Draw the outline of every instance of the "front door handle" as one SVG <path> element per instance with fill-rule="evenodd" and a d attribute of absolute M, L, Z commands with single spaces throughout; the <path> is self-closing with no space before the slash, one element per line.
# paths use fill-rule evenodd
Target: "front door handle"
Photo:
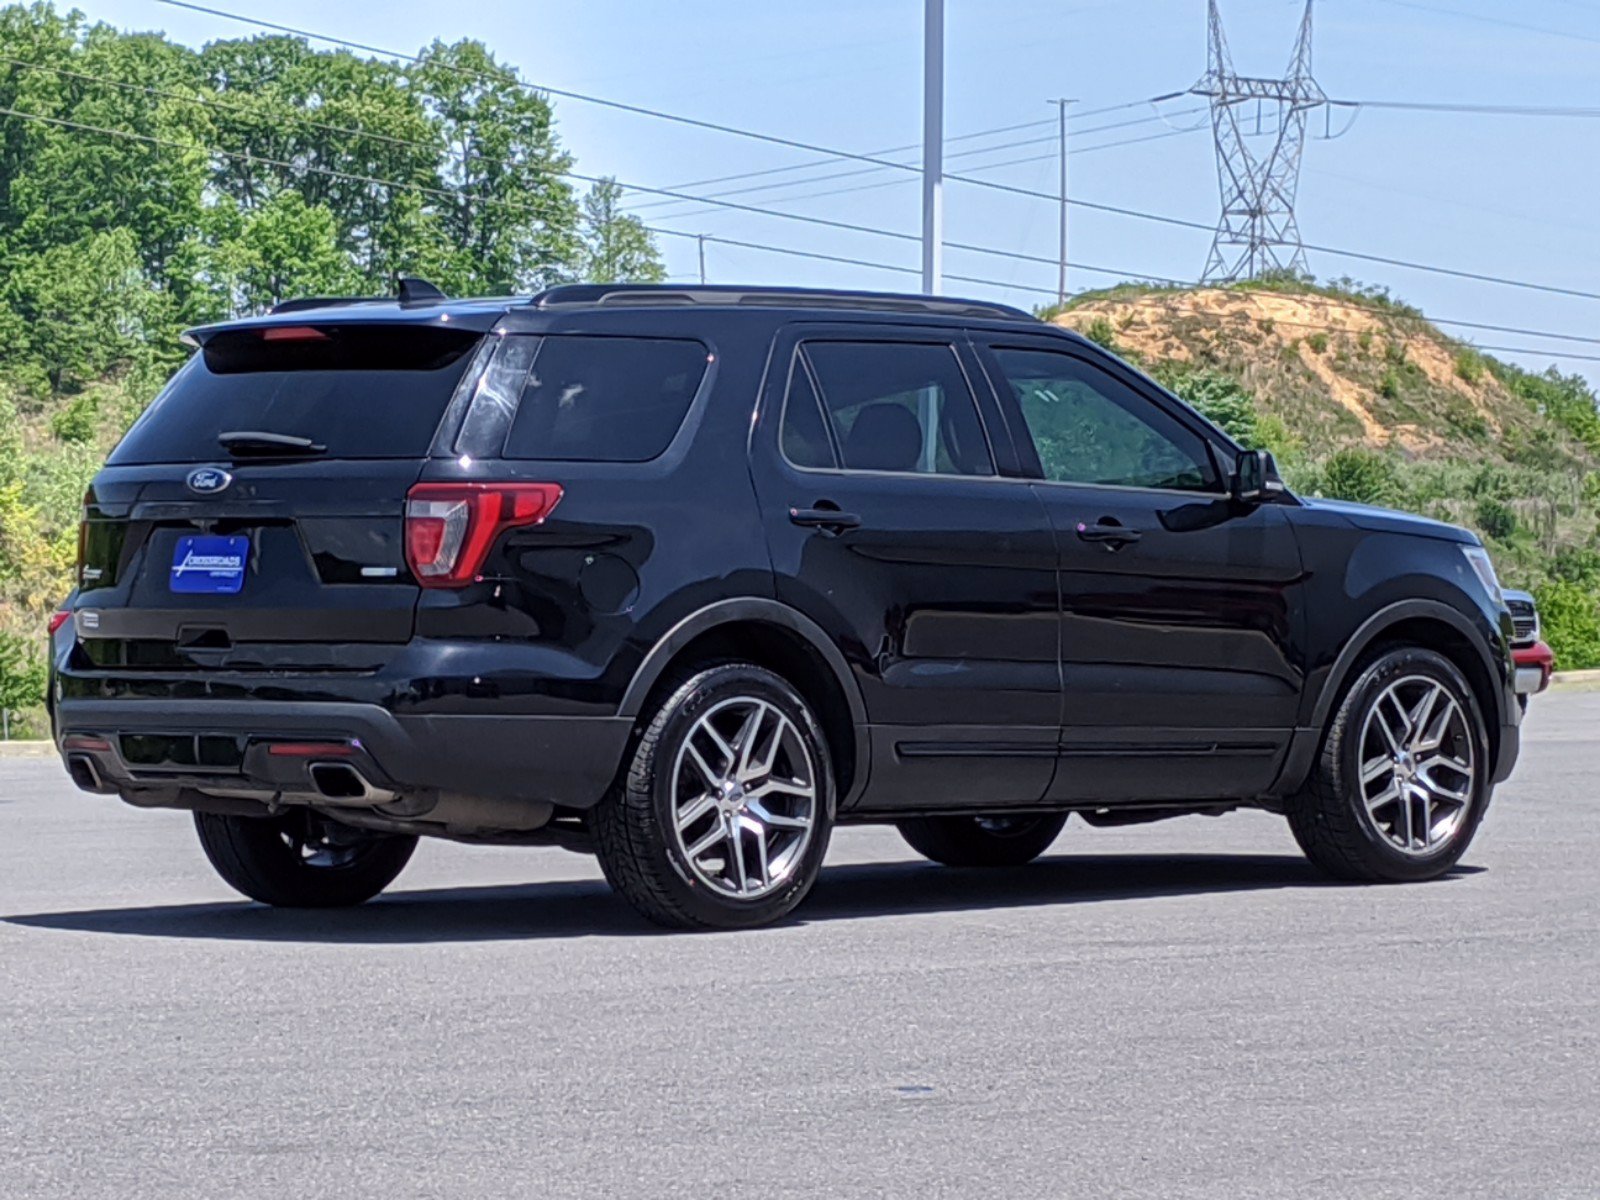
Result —
<path fill-rule="evenodd" d="M 1076 526 L 1076 532 L 1079 539 L 1086 542 L 1102 544 L 1111 550 L 1116 550 L 1139 541 L 1142 535 L 1139 531 L 1125 527 L 1111 518 L 1102 518 L 1097 522 L 1092 524 L 1081 522 Z"/>
<path fill-rule="evenodd" d="M 861 527 L 862 521 L 858 515 L 841 511 L 837 506 L 822 503 L 814 507 L 789 509 L 789 518 L 794 525 L 804 528 L 816 528 L 835 535 Z"/>

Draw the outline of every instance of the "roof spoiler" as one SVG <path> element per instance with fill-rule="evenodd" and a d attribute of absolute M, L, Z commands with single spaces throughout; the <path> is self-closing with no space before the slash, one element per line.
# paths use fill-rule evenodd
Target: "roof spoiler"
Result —
<path fill-rule="evenodd" d="M 274 315 L 325 308 L 385 302 L 396 298 L 402 307 L 417 307 L 446 302 L 449 298 L 441 289 L 429 282 L 418 278 L 401 276 L 396 278 L 396 295 L 392 297 L 308 297 L 286 300 L 274 306 L 269 312 Z"/>

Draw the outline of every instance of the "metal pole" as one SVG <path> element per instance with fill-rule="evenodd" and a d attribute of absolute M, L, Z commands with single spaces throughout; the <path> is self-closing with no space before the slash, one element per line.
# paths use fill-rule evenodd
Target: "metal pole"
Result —
<path fill-rule="evenodd" d="M 1058 99 L 1051 102 L 1058 106 L 1059 128 L 1059 243 L 1058 305 L 1064 305 L 1067 293 L 1068 235 L 1068 135 L 1067 106 L 1077 101 L 1068 99 Z"/>
<path fill-rule="evenodd" d="M 927 295 L 939 295 L 942 291 L 943 208 L 942 185 L 944 18 L 944 0 L 925 0 L 923 167 L 922 289 Z"/>
<path fill-rule="evenodd" d="M 706 234 L 697 235 L 698 251 L 699 273 L 699 281 L 701 285 L 705 285 L 707 281 L 706 272 L 705 245 Z"/>

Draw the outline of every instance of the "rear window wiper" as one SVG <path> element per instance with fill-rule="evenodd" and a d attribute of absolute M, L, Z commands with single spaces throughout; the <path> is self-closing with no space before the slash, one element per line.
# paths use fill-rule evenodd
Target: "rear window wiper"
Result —
<path fill-rule="evenodd" d="M 234 431 L 221 433 L 218 437 L 218 443 L 234 457 L 255 456 L 314 456 L 326 453 L 326 446 L 302 436 L 262 431 Z"/>

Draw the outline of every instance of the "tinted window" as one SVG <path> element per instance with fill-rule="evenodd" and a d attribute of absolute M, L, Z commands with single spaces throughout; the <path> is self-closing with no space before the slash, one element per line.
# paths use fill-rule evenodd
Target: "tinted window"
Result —
<path fill-rule="evenodd" d="M 109 459 L 114 464 L 214 461 L 225 454 L 216 439 L 223 432 L 266 432 L 308 437 L 326 447 L 326 456 L 344 458 L 399 458 L 424 456 L 481 334 L 457 330 L 371 325 L 299 327 L 279 332 L 257 328 L 214 335 L 128 433 Z"/>
<path fill-rule="evenodd" d="M 1023 412 L 1047 479 L 1054 481 L 1184 490 L 1216 490 L 1216 475 L 1205 442 L 1148 399 L 1103 370 L 1073 356 L 1044 351 L 998 349 L 994 352 Z"/>
<path fill-rule="evenodd" d="M 800 467 L 825 468 L 836 466 L 836 459 L 823 418 L 819 400 L 810 379 L 809 369 L 798 355 L 793 363 L 782 425 L 782 447 L 785 457 L 793 464 Z"/>
<path fill-rule="evenodd" d="M 879 342 L 812 342 L 805 347 L 843 463 L 847 469 L 957 475 L 989 475 L 995 472 L 973 398 L 952 346 Z"/>
<path fill-rule="evenodd" d="M 679 429 L 707 368 L 708 354 L 702 343 L 683 340 L 573 336 L 545 336 L 534 358 L 503 452 L 506 458 L 578 461 L 645 461 L 661 454 Z"/>

